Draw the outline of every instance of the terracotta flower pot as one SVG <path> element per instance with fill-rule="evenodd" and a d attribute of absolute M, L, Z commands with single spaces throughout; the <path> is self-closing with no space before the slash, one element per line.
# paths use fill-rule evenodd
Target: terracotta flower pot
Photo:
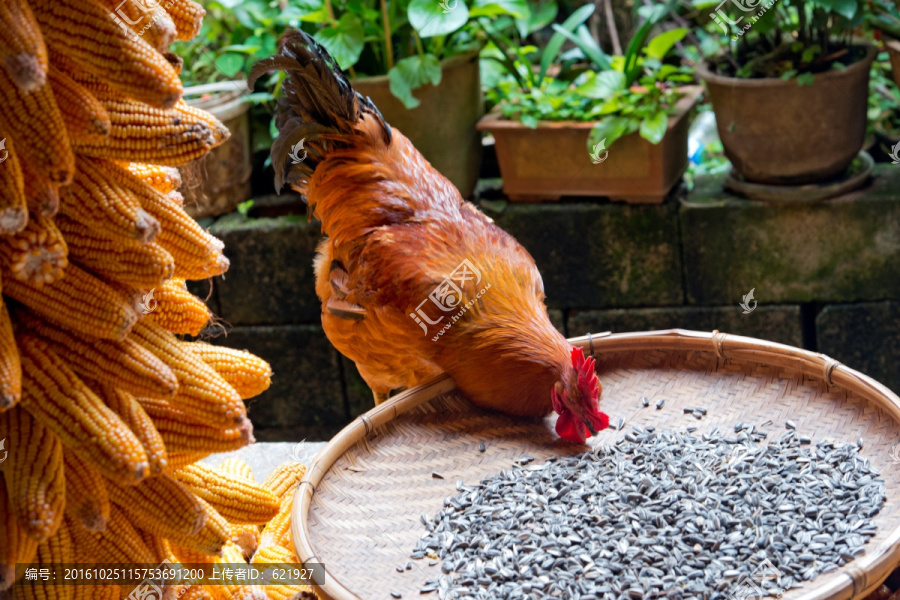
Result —
<path fill-rule="evenodd" d="M 497 113 L 488 114 L 479 122 L 478 129 L 493 133 L 505 194 L 514 202 L 555 201 L 564 196 L 604 196 L 614 200 L 636 203 L 661 203 L 680 178 L 688 164 L 687 143 L 689 120 L 687 116 L 702 91 L 699 85 L 683 88 L 685 94 L 676 104 L 677 113 L 670 117 L 666 134 L 658 145 L 652 144 L 635 132 L 614 142 L 609 149 L 609 154 L 603 162 L 594 164 L 588 149 L 589 134 L 595 122 L 540 122 L 536 128 L 530 128 L 517 121 L 506 119 Z"/>
<path fill-rule="evenodd" d="M 717 121 L 717 128 L 727 156 L 737 171 L 748 181 L 772 184 L 804 184 L 827 180 L 844 172 L 863 146 L 866 130 L 869 71 L 876 54 L 874 46 L 865 43 L 866 55 L 842 71 L 834 70 L 816 75 L 811 85 L 799 85 L 795 79 L 783 80 L 779 78 L 741 79 L 714 74 L 703 64 L 697 65 L 697 74 L 706 83 Z"/>
<path fill-rule="evenodd" d="M 428 84 L 413 91 L 413 95 L 422 102 L 415 109 L 408 109 L 391 93 L 387 76 L 356 78 L 350 82 L 359 93 L 372 99 L 388 123 L 408 137 L 429 162 L 456 186 L 464 197 L 469 197 L 475 189 L 481 162 L 481 140 L 475 126 L 484 111 L 477 52 L 449 58 L 442 62 L 442 80 L 437 86 Z"/>

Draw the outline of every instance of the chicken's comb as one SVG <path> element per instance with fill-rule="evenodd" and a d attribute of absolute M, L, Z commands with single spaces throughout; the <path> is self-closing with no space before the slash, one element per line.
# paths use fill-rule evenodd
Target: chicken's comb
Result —
<path fill-rule="evenodd" d="M 582 393 L 583 397 L 589 402 L 595 400 L 599 395 L 599 384 L 595 372 L 595 360 L 593 356 L 585 357 L 582 348 L 573 348 L 571 352 L 571 358 L 573 367 L 577 374 L 577 384 Z"/>

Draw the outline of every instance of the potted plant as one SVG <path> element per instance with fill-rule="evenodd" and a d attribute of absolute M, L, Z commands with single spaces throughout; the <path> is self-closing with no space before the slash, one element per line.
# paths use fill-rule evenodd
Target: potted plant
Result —
<path fill-rule="evenodd" d="M 867 15 L 867 21 L 875 28 L 889 36 L 884 42 L 885 48 L 889 55 L 895 83 L 900 87 L 900 11 L 897 6 L 889 0 L 871 0 L 870 9 Z"/>
<path fill-rule="evenodd" d="M 893 160 L 893 156 L 900 152 L 900 95 L 889 77 L 891 69 L 887 52 L 881 52 L 874 63 L 871 75 L 869 100 L 868 119 L 877 149 L 877 157 Z"/>
<path fill-rule="evenodd" d="M 533 46 L 522 46 L 499 34 L 490 34 L 496 50 L 492 57 L 504 66 L 509 77 L 490 90 L 487 97 L 496 102 L 496 108 L 482 119 L 478 128 L 493 134 L 505 192 L 512 201 L 558 200 L 561 196 L 601 196 L 638 203 L 662 202 L 687 167 L 688 114 L 699 96 L 699 87 L 678 87 L 693 80 L 687 68 L 664 63 L 664 59 L 674 45 L 687 33 L 687 29 L 672 29 L 650 39 L 650 31 L 668 11 L 660 4 L 643 13 L 645 18 L 628 45 L 623 57 L 604 54 L 584 24 L 595 8 L 592 4 L 577 9 L 562 25 L 554 25 L 555 32 L 541 52 Z M 561 53 L 567 39 L 576 46 L 573 50 Z"/>
<path fill-rule="evenodd" d="M 862 147 L 865 139 L 869 70 L 877 52 L 871 44 L 850 37 L 850 31 L 863 23 L 866 3 L 862 0 L 756 0 L 734 1 L 738 14 L 729 14 L 722 1 L 711 14 L 715 25 L 730 34 L 727 50 L 697 66 L 697 73 L 706 83 L 726 155 L 745 181 L 767 185 L 792 186 L 826 181 L 844 174 Z"/>
<path fill-rule="evenodd" d="M 484 41 L 474 21 L 508 15 L 527 20 L 531 12 L 526 0 L 409 0 L 303 0 L 299 17 L 307 31 L 328 50 L 342 68 L 347 70 L 355 89 L 373 100 L 387 121 L 406 135 L 430 162 L 454 183 L 465 197 L 474 191 L 481 163 L 481 141 L 475 126 L 484 111 L 477 55 Z"/>
<path fill-rule="evenodd" d="M 264 149 L 267 155 L 273 139 L 271 109 L 265 104 L 273 99 L 272 91 L 276 82 L 270 81 L 267 91 L 251 94 L 247 89 L 245 76 L 253 64 L 275 52 L 278 38 L 291 22 L 290 16 L 266 0 L 209 0 L 204 3 L 207 13 L 201 31 L 193 41 L 176 43 L 172 49 L 185 60 L 181 76 L 185 88 L 184 97 L 186 102 L 212 114 L 229 127 L 231 138 L 201 159 L 182 168 L 185 183 L 182 188 L 186 210 L 195 218 L 215 216 L 229 212 L 252 196 L 251 181 L 254 153 Z"/>

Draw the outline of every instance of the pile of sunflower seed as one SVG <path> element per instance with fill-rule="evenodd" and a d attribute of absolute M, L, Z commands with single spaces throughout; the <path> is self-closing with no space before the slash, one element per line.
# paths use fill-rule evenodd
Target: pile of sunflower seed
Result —
<path fill-rule="evenodd" d="M 698 437 L 686 432 L 656 432 L 653 427 L 632 429 L 614 445 L 567 458 L 552 458 L 540 465 L 521 459 L 513 468 L 474 485 L 457 484 L 460 495 L 444 500 L 444 509 L 433 519 L 422 516 L 426 529 L 411 558 L 441 558 L 443 575 L 427 581 L 420 593 L 439 592 L 440 598 L 515 599 L 519 598 L 614 599 L 642 600 L 656 598 L 717 600 L 737 595 L 739 586 L 754 582 L 757 595 L 782 593 L 861 556 L 866 541 L 877 532 L 872 519 L 885 503 L 885 486 L 877 471 L 858 455 L 861 445 L 821 440 L 814 447 L 791 428 L 776 442 L 761 446 L 750 425 L 740 424 L 731 438 L 715 430 Z"/>

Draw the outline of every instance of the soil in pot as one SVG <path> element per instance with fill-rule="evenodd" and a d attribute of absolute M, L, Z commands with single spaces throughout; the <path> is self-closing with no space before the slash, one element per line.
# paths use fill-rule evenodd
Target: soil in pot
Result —
<path fill-rule="evenodd" d="M 360 94 L 370 97 L 390 125 L 403 133 L 433 166 L 450 180 L 465 198 L 471 196 L 478 178 L 481 161 L 481 136 L 475 127 L 484 110 L 477 53 L 454 56 L 442 62 L 442 80 L 437 86 L 428 84 L 413 91 L 413 95 L 422 102 L 415 109 L 408 109 L 391 92 L 387 76 L 356 78 L 350 82 Z"/>
<path fill-rule="evenodd" d="M 862 44 L 849 48 L 841 55 L 848 65 L 844 70 L 833 69 L 813 74 L 813 82 L 801 85 L 796 78 L 784 80 L 779 77 L 745 79 L 719 74 L 715 66 L 698 65 L 697 74 L 706 83 L 717 121 L 719 133 L 726 155 L 740 174 L 748 181 L 760 183 L 799 185 L 830 179 L 845 171 L 861 148 L 865 137 L 869 71 L 877 51 L 871 45 Z M 727 74 L 729 69 L 720 67 Z"/>

